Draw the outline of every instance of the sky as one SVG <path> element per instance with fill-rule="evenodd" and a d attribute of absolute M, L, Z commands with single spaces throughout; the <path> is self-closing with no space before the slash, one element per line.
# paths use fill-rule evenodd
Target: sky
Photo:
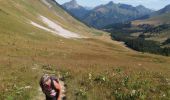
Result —
<path fill-rule="evenodd" d="M 95 7 L 95 6 L 108 3 L 110 1 L 112 1 L 116 3 L 120 3 L 129 4 L 135 6 L 139 5 L 143 5 L 148 8 L 155 9 L 153 10 L 158 10 L 164 7 L 169 4 L 170 4 L 170 0 L 77 0 L 78 4 L 83 5 L 81 6 L 91 7 Z M 62 4 L 69 1 L 71 0 L 55 0 L 60 4 Z"/>

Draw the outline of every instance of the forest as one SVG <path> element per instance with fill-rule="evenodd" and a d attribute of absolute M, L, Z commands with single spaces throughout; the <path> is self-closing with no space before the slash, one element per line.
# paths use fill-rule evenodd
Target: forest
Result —
<path fill-rule="evenodd" d="M 152 35 L 158 34 L 162 34 L 163 31 L 168 31 L 166 30 L 170 29 L 170 24 L 164 24 L 156 26 L 151 25 L 147 24 L 140 25 L 136 26 L 139 28 L 135 28 L 132 30 L 129 29 L 133 27 L 130 22 L 125 22 L 127 23 L 120 23 L 112 25 L 105 27 L 106 29 L 105 29 L 108 33 L 109 31 L 111 34 L 112 39 L 119 41 L 123 41 L 129 47 L 137 51 L 144 52 L 152 53 L 157 54 L 165 55 L 166 56 L 170 56 L 170 47 L 162 47 L 165 45 L 170 44 L 170 38 L 169 38 L 165 41 L 162 43 L 155 41 L 151 40 L 147 40 L 145 39 L 154 36 Z M 135 32 L 139 32 L 143 33 L 141 34 L 137 37 L 131 36 L 132 33 L 137 33 Z M 146 35 L 145 33 L 149 33 L 149 36 L 148 34 Z M 108 30 L 106 30 L 107 29 L 108 28 Z"/>

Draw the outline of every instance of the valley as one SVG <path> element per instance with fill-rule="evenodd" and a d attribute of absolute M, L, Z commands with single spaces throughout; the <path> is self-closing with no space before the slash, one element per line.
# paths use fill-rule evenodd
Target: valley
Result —
<path fill-rule="evenodd" d="M 66 98 L 69 100 L 103 100 L 146 99 L 154 100 L 157 99 L 170 99 L 170 57 L 165 56 L 139 52 L 129 49 L 122 44 L 114 40 L 110 37 L 111 33 L 106 32 L 89 27 L 84 24 L 73 17 L 66 11 L 54 0 L 0 0 L 0 71 L 1 69 L 0 78 L 0 100 L 35 100 L 37 96 L 41 100 L 44 96 L 39 89 L 39 79 L 44 74 L 48 74 L 57 76 L 61 75 L 66 86 Z"/>

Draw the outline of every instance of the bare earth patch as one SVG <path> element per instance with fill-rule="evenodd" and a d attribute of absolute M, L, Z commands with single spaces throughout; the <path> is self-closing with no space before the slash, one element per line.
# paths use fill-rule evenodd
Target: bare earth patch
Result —
<path fill-rule="evenodd" d="M 69 31 L 61 27 L 61 26 L 54 22 L 43 16 L 40 16 L 40 18 L 43 22 L 44 23 L 47 25 L 48 25 L 49 28 L 43 26 L 39 24 L 32 21 L 30 22 L 32 25 L 44 30 L 48 31 L 52 33 L 54 33 L 65 38 L 85 38 L 81 36 L 76 33 Z"/>

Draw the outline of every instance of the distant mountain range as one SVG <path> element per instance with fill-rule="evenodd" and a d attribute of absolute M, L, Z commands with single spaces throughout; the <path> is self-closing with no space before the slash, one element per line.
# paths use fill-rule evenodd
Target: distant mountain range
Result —
<path fill-rule="evenodd" d="M 130 5 L 124 4 L 117 4 L 113 2 L 112 1 L 107 4 L 103 5 L 100 5 L 90 10 L 85 7 L 79 5 L 76 0 L 72 0 L 72 1 L 66 3 L 62 5 L 63 7 L 73 15 L 82 21 L 90 26 L 97 28 L 101 28 L 110 24 L 119 23 L 123 22 L 130 21 L 140 18 L 141 18 L 146 15 L 148 15 L 154 11 L 145 7 L 141 5 L 134 7 Z"/>

